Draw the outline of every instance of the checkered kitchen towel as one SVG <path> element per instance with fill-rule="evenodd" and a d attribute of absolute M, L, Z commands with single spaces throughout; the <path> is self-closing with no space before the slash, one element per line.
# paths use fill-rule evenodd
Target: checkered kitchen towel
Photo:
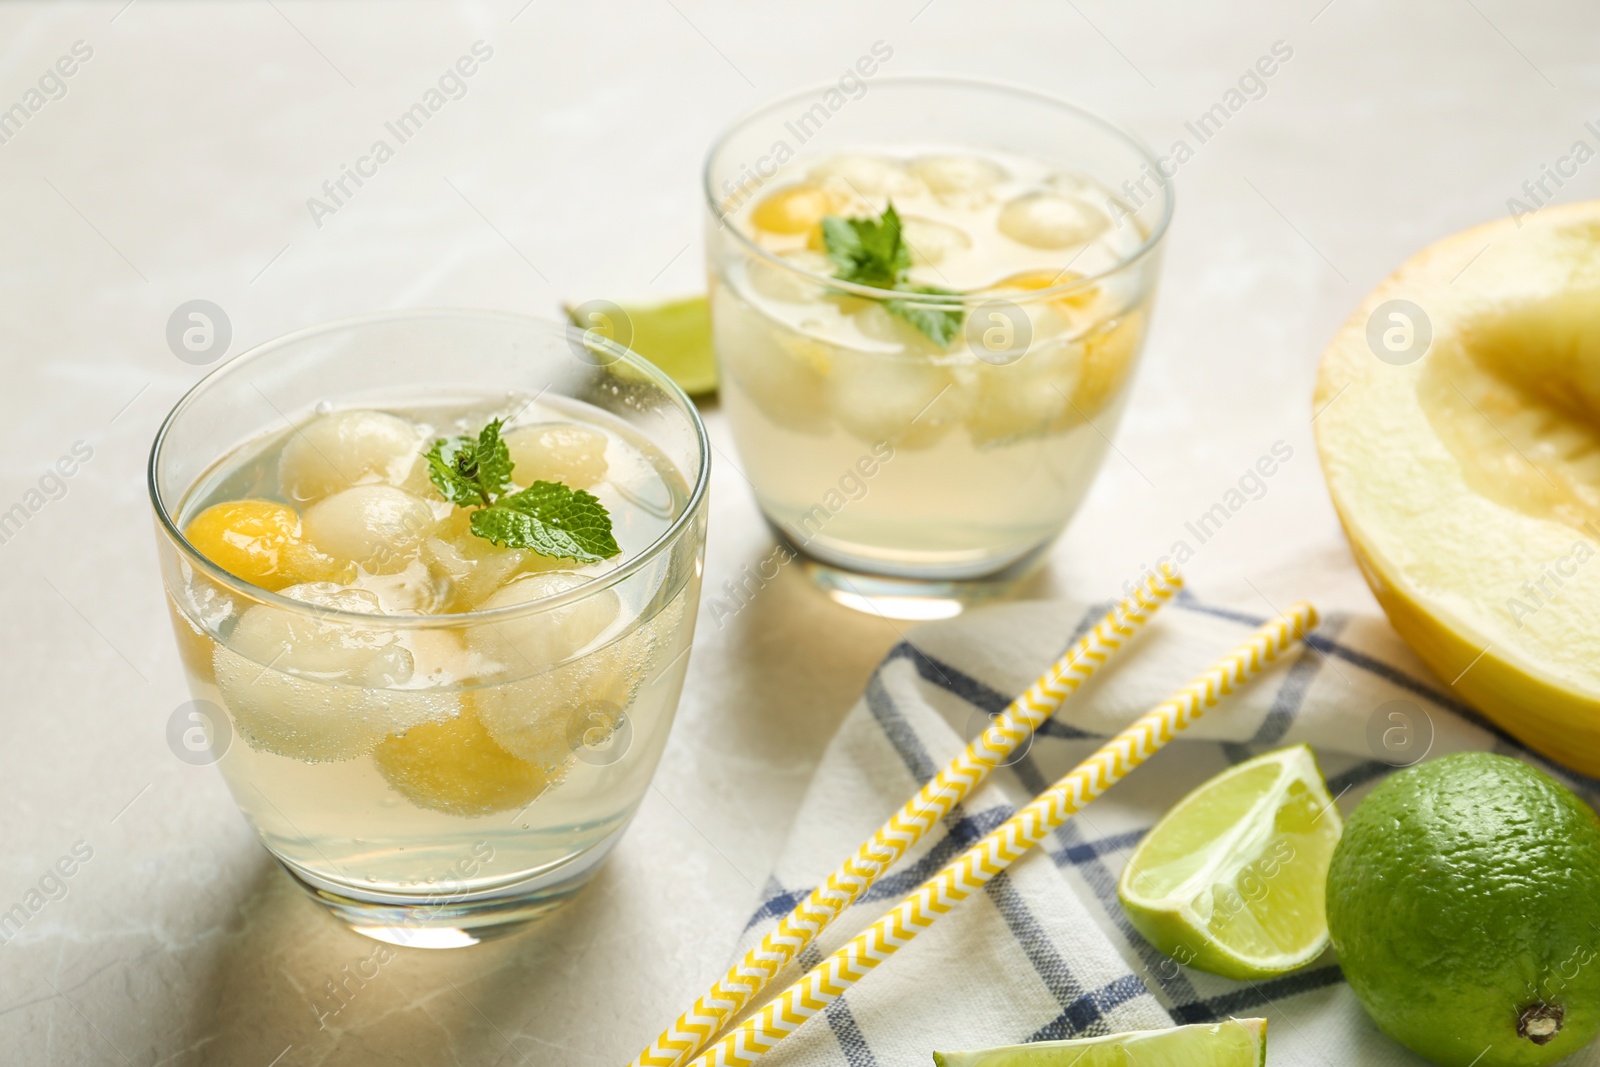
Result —
<path fill-rule="evenodd" d="M 926 1065 L 932 1049 L 976 1048 L 1249 1016 L 1268 1017 L 1272 1067 L 1423 1064 L 1368 1022 L 1330 953 L 1299 972 L 1270 981 L 1233 982 L 1178 965 L 1146 943 L 1121 914 L 1114 887 L 1123 864 L 1143 833 L 1186 792 L 1231 764 L 1290 743 L 1310 742 L 1346 814 L 1384 776 L 1422 756 L 1476 748 L 1518 756 L 1558 776 L 1593 805 L 1600 799 L 1600 784 L 1542 761 L 1452 698 L 1409 652 L 1381 618 L 1336 616 L 1325 620 L 1309 642 L 1218 707 L 1012 868 L 940 921 L 763 1059 L 774 1067 L 791 1064 Z M 886 657 L 831 744 L 735 958 L 753 944 L 1111 606 L 1024 602 L 977 611 L 954 620 L 920 625 Z M 1265 618 L 1206 605 L 1185 594 L 1162 611 L 1137 638 L 1042 727 L 1025 756 L 999 771 L 801 956 L 812 967 L 1116 732 L 1231 648 Z M 800 974 L 791 966 L 773 992 Z"/>

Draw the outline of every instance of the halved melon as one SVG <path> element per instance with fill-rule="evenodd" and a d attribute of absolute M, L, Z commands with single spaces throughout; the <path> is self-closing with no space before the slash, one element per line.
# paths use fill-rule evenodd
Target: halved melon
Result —
<path fill-rule="evenodd" d="M 1322 357 L 1314 404 L 1317 444 L 1333 501 L 1361 569 L 1393 625 L 1453 693 L 1535 749 L 1586 774 L 1600 775 L 1600 200 L 1482 225 L 1426 247 L 1369 295 L 1335 336 Z"/>

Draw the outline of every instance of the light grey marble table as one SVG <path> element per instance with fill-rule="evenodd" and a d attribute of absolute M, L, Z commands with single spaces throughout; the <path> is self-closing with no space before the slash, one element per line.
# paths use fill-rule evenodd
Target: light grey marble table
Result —
<path fill-rule="evenodd" d="M 350 313 L 424 305 L 484 306 L 551 315 L 561 298 L 693 291 L 701 282 L 698 164 L 714 132 L 765 97 L 834 78 L 877 40 L 894 49 L 885 71 L 952 73 L 1020 82 L 1118 116 L 1164 152 L 1187 142 L 1160 306 L 1131 412 L 1089 501 L 1029 595 L 1102 597 L 1163 552 L 1277 440 L 1294 451 L 1268 488 L 1201 546 L 1186 571 L 1203 595 L 1258 608 L 1309 595 L 1326 607 L 1373 611 L 1328 507 L 1311 439 L 1309 395 L 1319 348 L 1363 292 L 1427 240 L 1507 211 L 1507 204 L 1600 120 L 1599 8 L 1572 0 L 1525 7 L 1498 0 L 1305 0 L 1225 4 L 889 2 L 763 6 L 696 0 L 581 5 L 522 0 L 451 4 L 114 2 L 0 7 L 0 110 L 21 103 L 26 121 L 0 112 L 0 512 L 23 502 L 31 518 L 0 543 L 0 640 L 8 675 L 0 750 L 0 909 L 38 903 L 0 949 L 0 1062 L 24 1064 L 621 1064 L 724 964 L 821 750 L 898 627 L 832 606 L 791 569 L 720 627 L 703 614 L 679 721 L 652 791 L 608 868 L 573 906 L 528 935 L 453 953 L 406 952 L 376 967 L 375 944 L 341 929 L 286 881 L 255 842 L 214 770 L 179 763 L 163 739 L 169 713 L 187 698 L 163 610 L 142 471 L 153 431 L 169 406 L 204 370 L 176 360 L 164 341 L 168 315 L 191 298 L 216 301 L 232 321 L 231 354 L 294 328 Z M 710 592 L 770 550 L 715 406 L 706 413 L 717 447 L 706 585 Z M 337 210 L 313 212 L 307 204 L 479 40 L 493 56 Z M 1293 54 L 1203 142 L 1188 128 L 1279 42 Z M 1599 162 L 1555 192 L 1562 200 L 1596 195 Z M 59 484 L 45 476 L 74 446 L 93 455 Z"/>

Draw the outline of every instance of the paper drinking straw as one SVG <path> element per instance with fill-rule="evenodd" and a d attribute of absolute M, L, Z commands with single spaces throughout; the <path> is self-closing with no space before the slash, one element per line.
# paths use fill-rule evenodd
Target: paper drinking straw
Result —
<path fill-rule="evenodd" d="M 632 1067 L 676 1067 L 698 1053 L 771 979 L 946 814 L 979 786 L 993 768 L 1003 763 L 1061 703 L 1134 635 L 1182 586 L 1182 579 L 1171 566 L 1163 565 L 1047 670 L 975 740 L 928 783 L 748 953 L 633 1061 Z"/>
<path fill-rule="evenodd" d="M 1317 613 L 1309 603 L 1299 602 L 1281 619 L 1262 626 L 1245 642 L 1173 696 L 1152 709 L 929 880 L 891 912 L 840 949 L 694 1061 L 692 1067 L 744 1067 L 769 1050 L 965 898 L 974 893 L 1078 811 L 1159 750 L 1176 735 L 1237 686 L 1250 679 L 1316 625 Z"/>

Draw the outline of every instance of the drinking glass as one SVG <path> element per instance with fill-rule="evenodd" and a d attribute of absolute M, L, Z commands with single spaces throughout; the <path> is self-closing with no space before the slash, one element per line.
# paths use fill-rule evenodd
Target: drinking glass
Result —
<path fill-rule="evenodd" d="M 709 295 L 722 401 L 744 473 L 771 528 L 831 597 L 854 607 L 907 618 L 952 615 L 974 600 L 1006 593 L 1028 573 L 1078 508 L 1111 445 L 1148 329 L 1162 246 L 1173 206 L 1172 185 L 1149 150 L 1129 132 L 1081 108 L 1019 88 L 937 77 L 858 78 L 854 97 L 834 87 L 781 99 L 742 119 L 713 144 L 705 169 Z M 874 159 L 920 160 L 951 156 L 1026 159 L 1081 185 L 1108 223 L 1101 245 L 1065 250 L 1042 272 L 1037 250 L 994 242 L 994 276 L 1023 272 L 1010 281 L 940 294 L 914 294 L 838 278 L 817 225 L 803 248 L 764 239 L 751 221 L 769 196 L 793 218 L 807 196 L 837 198 L 840 216 L 878 213 L 894 195 Z M 906 306 L 960 321 L 952 337 L 941 342 L 907 325 Z M 950 230 L 907 218 L 904 231 L 912 252 Z"/>
<path fill-rule="evenodd" d="M 593 334 L 529 318 L 485 311 L 423 310 L 380 314 L 321 325 L 263 344 L 216 369 L 178 402 L 156 435 L 148 471 L 165 591 L 193 701 L 175 715 L 174 751 L 192 763 L 216 762 L 246 820 L 293 879 L 356 931 L 389 942 L 425 947 L 467 945 L 542 915 L 579 889 L 617 841 L 643 797 L 667 739 L 682 686 L 697 611 L 705 532 L 708 449 L 702 422 L 682 391 L 647 361 Z M 484 404 L 510 410 L 536 400 L 647 446 L 659 471 L 633 483 L 611 476 L 631 509 L 612 514 L 621 543 L 635 517 L 662 531 L 647 547 L 528 603 L 450 614 L 374 614 L 287 597 L 236 578 L 199 552 L 184 535 L 190 520 L 271 436 L 333 409 Z M 481 730 L 491 711 L 548 757 L 534 765 L 502 753 Z M 600 619 L 580 641 L 562 643 L 573 619 Z M 359 656 L 404 669 L 346 669 Z M 276 655 L 262 653 L 262 631 L 279 635 Z M 424 676 L 429 658 L 457 666 Z"/>

